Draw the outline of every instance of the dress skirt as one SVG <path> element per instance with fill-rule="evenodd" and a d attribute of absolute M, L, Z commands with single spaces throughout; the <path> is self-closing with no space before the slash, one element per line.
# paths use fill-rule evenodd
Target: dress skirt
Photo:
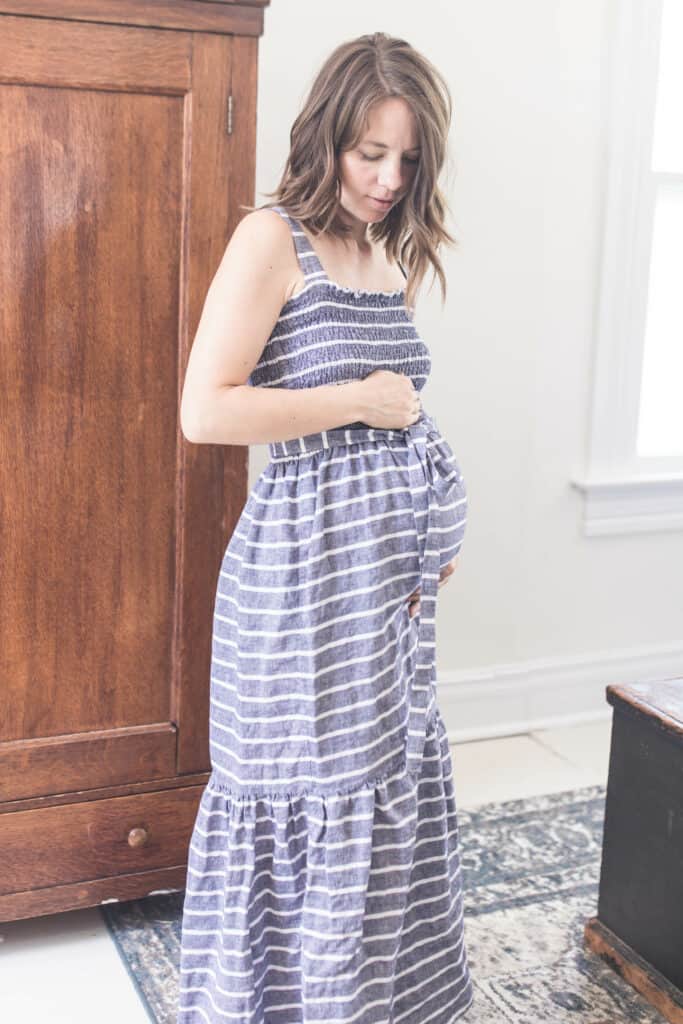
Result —
<path fill-rule="evenodd" d="M 214 612 L 210 692 L 211 775 L 202 795 L 190 843 L 182 926 L 178 1024 L 449 1024 L 465 1013 L 473 998 L 464 933 L 462 880 L 452 762 L 445 728 L 435 698 L 435 611 L 439 572 L 461 549 L 468 498 L 458 463 L 432 418 L 425 414 L 408 429 L 340 428 L 270 445 L 271 460 L 254 486 L 224 554 L 217 585 Z M 419 585 L 421 611 L 411 619 L 407 599 Z"/>

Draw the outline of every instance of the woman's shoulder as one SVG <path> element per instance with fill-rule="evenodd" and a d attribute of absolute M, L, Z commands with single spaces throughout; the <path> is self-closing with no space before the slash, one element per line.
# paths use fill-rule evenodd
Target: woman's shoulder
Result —
<path fill-rule="evenodd" d="M 258 267 L 265 265 L 278 269 L 288 278 L 296 272 L 297 264 L 291 231 L 288 224 L 276 210 L 262 208 L 247 212 L 237 224 L 230 239 L 229 246 L 233 252 L 237 252 L 247 265 Z"/>
<path fill-rule="evenodd" d="M 247 212 L 241 219 L 236 226 L 233 233 L 235 235 L 239 232 L 241 236 L 249 238 L 257 242 L 261 241 L 275 243 L 284 240 L 288 241 L 291 234 L 290 228 L 285 218 L 276 209 L 268 207 L 262 207 Z"/>

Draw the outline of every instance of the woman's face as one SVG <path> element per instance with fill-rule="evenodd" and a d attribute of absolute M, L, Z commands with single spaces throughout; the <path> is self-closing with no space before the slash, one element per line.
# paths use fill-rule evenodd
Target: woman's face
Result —
<path fill-rule="evenodd" d="M 368 126 L 358 145 L 341 153 L 339 159 L 341 187 L 341 204 L 348 213 L 365 223 L 379 221 L 408 191 L 415 175 L 419 156 L 418 138 L 414 114 L 405 100 L 399 97 L 390 97 L 375 104 L 369 111 Z M 373 200 L 390 200 L 385 205 Z"/>

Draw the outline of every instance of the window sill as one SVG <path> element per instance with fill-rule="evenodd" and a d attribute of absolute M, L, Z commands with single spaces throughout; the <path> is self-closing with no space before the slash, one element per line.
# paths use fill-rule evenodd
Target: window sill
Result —
<path fill-rule="evenodd" d="M 582 493 L 584 498 L 583 530 L 586 537 L 643 532 L 659 532 L 683 529 L 683 474 L 661 474 L 650 477 L 573 479 L 569 483 Z"/>

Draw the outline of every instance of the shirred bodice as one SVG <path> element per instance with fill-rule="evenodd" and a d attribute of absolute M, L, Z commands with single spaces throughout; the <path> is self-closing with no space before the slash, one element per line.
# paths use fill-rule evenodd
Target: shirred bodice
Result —
<path fill-rule="evenodd" d="M 377 291 L 350 288 L 336 283 L 329 278 L 300 224 L 278 205 L 271 207 L 288 221 L 306 284 L 303 289 L 285 303 L 258 362 L 247 381 L 251 386 L 302 388 L 362 379 L 376 369 L 386 369 L 409 376 L 418 392 L 422 390 L 431 370 L 431 357 L 405 306 L 405 290 Z"/>

